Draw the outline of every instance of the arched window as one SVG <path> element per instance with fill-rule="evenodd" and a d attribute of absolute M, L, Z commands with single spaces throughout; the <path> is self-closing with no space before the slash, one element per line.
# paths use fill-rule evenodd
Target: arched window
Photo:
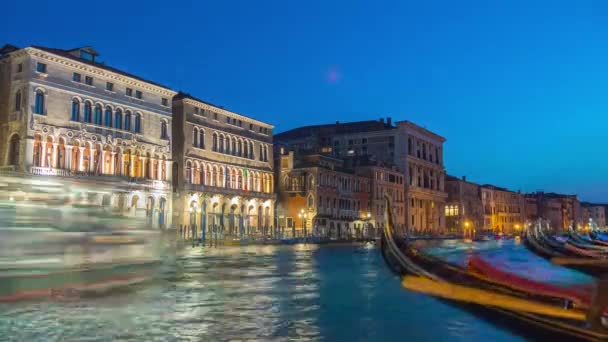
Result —
<path fill-rule="evenodd" d="M 188 184 L 192 183 L 192 165 L 190 161 L 187 161 L 186 166 L 186 183 L 188 183 Z"/>
<path fill-rule="evenodd" d="M 104 126 L 108 127 L 112 127 L 112 109 L 108 106 L 107 106 L 105 111 L 104 118 Z"/>
<path fill-rule="evenodd" d="M 167 121 L 165 120 L 161 120 L 161 139 L 168 139 L 168 128 Z"/>
<path fill-rule="evenodd" d="M 224 148 L 224 136 L 222 135 L 220 135 L 219 140 L 219 152 L 223 152 L 225 151 Z"/>
<path fill-rule="evenodd" d="M 246 140 L 244 141 L 243 152 L 242 150 L 243 157 L 248 158 L 249 152 L 248 142 Z"/>
<path fill-rule="evenodd" d="M 254 153 L 254 147 L 253 142 L 250 142 L 249 145 L 249 157 L 250 159 L 254 159 L 255 158 Z"/>
<path fill-rule="evenodd" d="M 239 140 L 238 143 L 238 155 L 241 156 L 243 155 L 243 144 L 242 140 Z"/>
<path fill-rule="evenodd" d="M 94 114 L 94 123 L 97 125 L 101 125 L 102 123 L 102 109 L 101 105 L 97 104 L 95 107 Z"/>
<path fill-rule="evenodd" d="M 22 98 L 21 92 L 22 91 L 18 90 L 15 96 L 15 107 L 14 105 L 15 111 L 19 111 L 21 110 L 21 106 Z"/>
<path fill-rule="evenodd" d="M 40 135 L 36 135 L 35 137 L 33 153 L 33 165 L 36 166 L 41 166 L 42 156 L 42 143 Z"/>
<path fill-rule="evenodd" d="M 20 143 L 20 139 L 19 135 L 15 134 L 11 137 L 9 147 L 9 164 L 7 165 L 18 165 L 19 161 Z"/>
<path fill-rule="evenodd" d="M 232 155 L 236 155 L 236 140 L 235 137 L 232 141 L 232 147 L 231 149 Z"/>
<path fill-rule="evenodd" d="M 124 129 L 128 131 L 132 130 L 131 129 L 131 112 L 127 110 L 125 113 L 125 120 Z"/>
<path fill-rule="evenodd" d="M 198 137 L 199 138 L 198 132 L 199 132 L 198 128 L 194 127 L 193 132 L 193 146 L 195 147 L 199 147 Z"/>
<path fill-rule="evenodd" d="M 225 148 L 224 152 L 226 153 L 230 153 L 231 145 L 231 139 L 230 137 L 226 137 L 225 144 Z"/>
<path fill-rule="evenodd" d="M 217 133 L 213 133 L 213 141 L 212 150 L 217 152 L 218 150 L 218 137 Z"/>
<path fill-rule="evenodd" d="M 268 146 L 266 145 L 264 145 L 264 161 L 268 161 Z"/>
<path fill-rule="evenodd" d="M 264 161 L 264 150 L 262 145 L 260 143 L 259 148 L 259 159 L 260 161 Z"/>
<path fill-rule="evenodd" d="M 87 101 L 85 102 L 84 111 L 84 122 L 91 123 L 92 121 L 92 107 L 91 102 Z"/>
<path fill-rule="evenodd" d="M 141 133 L 141 115 L 140 113 L 136 113 L 135 115 L 135 119 L 134 130 L 136 133 Z"/>
<path fill-rule="evenodd" d="M 203 149 L 205 148 L 204 135 L 204 131 L 205 130 L 201 129 L 199 131 L 199 148 Z"/>
<path fill-rule="evenodd" d="M 72 103 L 71 120 L 74 121 L 80 121 L 79 115 L 80 111 L 80 102 L 76 99 L 74 99 Z"/>
<path fill-rule="evenodd" d="M 35 99 L 35 107 L 34 109 L 36 114 L 40 114 L 42 115 L 44 114 L 45 104 L 45 99 L 44 94 L 41 90 L 37 90 L 36 92 Z"/>
<path fill-rule="evenodd" d="M 119 109 L 118 108 L 115 112 L 114 124 L 114 128 L 121 129 L 122 129 L 122 118 L 123 120 L 122 111 Z"/>
<path fill-rule="evenodd" d="M 314 198 L 311 193 L 311 195 L 308 196 L 308 207 L 309 209 L 313 209 L 314 207 Z"/>

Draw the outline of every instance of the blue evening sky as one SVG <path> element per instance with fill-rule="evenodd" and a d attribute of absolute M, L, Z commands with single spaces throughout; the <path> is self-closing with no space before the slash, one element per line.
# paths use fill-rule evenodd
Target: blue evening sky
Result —
<path fill-rule="evenodd" d="M 603 1 L 443 1 L 307 1 L 285 0 L 261 1 L 204 1 L 187 3 L 176 1 L 104 1 L 98 2 L 33 0 L 5 2 L 0 31 L 0 43 L 68 48 L 92 44 L 108 64 L 192 94 L 232 110 L 276 125 L 275 133 L 302 125 L 391 117 L 395 120 L 411 120 L 446 137 L 445 162 L 448 173 L 482 183 L 490 183 L 524 191 L 544 190 L 578 194 L 582 200 L 608 201 L 608 158 L 606 141 L 608 125 L 608 7 Z"/>

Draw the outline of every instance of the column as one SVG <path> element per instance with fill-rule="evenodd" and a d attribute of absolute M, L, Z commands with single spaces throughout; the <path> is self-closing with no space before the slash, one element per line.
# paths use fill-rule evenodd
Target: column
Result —
<path fill-rule="evenodd" d="M 78 171 L 85 171 L 87 170 L 83 170 L 83 159 L 84 147 L 79 147 L 79 156 L 78 167 Z"/>
<path fill-rule="evenodd" d="M 111 154 L 110 171 L 107 173 L 114 175 L 115 173 L 115 158 L 116 152 L 113 152 L 112 150 Z"/>
<path fill-rule="evenodd" d="M 140 173 L 139 177 L 144 178 L 146 178 L 146 168 L 150 166 L 146 164 L 147 158 L 148 157 L 140 157 L 140 167 L 139 169 Z"/>
<path fill-rule="evenodd" d="M 51 166 L 49 166 L 54 168 L 57 167 L 57 148 L 58 144 L 56 143 L 52 143 L 51 161 Z"/>
<path fill-rule="evenodd" d="M 65 169 L 67 170 L 71 170 L 72 160 L 72 154 L 73 146 L 69 145 L 66 145 L 65 148 L 66 153 L 65 160 Z"/>
<path fill-rule="evenodd" d="M 89 171 L 92 173 L 96 172 L 95 171 L 95 151 L 92 147 L 90 150 L 89 161 Z"/>
<path fill-rule="evenodd" d="M 48 167 L 46 162 L 47 144 L 46 140 L 42 141 L 41 142 L 42 157 L 40 165 L 42 167 Z"/>
<path fill-rule="evenodd" d="M 165 161 L 166 175 L 166 179 L 164 179 L 162 180 L 168 181 L 172 179 L 172 174 L 171 161 Z"/>
<path fill-rule="evenodd" d="M 128 176 L 131 177 L 137 177 L 134 172 L 135 172 L 135 157 L 132 153 L 130 163 L 129 172 Z"/>
<path fill-rule="evenodd" d="M 163 181 L 162 176 L 162 160 L 158 159 L 157 161 L 156 159 L 157 165 L 157 173 L 156 178 L 159 180 Z M 202 183 L 202 178 L 201 180 L 201 185 Z"/>
<path fill-rule="evenodd" d="M 105 155 L 106 151 L 104 150 L 102 150 L 101 153 L 101 165 L 99 169 L 100 169 L 100 174 L 104 174 L 108 173 L 105 168 L 105 160 L 106 162 Z"/>

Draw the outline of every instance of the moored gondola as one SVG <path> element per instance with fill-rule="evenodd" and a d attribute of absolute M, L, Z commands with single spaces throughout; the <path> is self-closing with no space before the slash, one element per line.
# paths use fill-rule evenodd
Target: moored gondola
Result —
<path fill-rule="evenodd" d="M 405 288 L 437 297 L 451 304 L 459 306 L 493 322 L 510 328 L 524 337 L 547 340 L 553 337 L 561 340 L 608 340 L 608 331 L 601 324 L 601 316 L 596 313 L 604 310 L 593 310 L 593 315 L 579 308 L 572 307 L 568 298 L 552 295 L 545 295 L 508 286 L 478 276 L 462 267 L 450 264 L 440 259 L 425 255 L 406 240 L 397 239 L 392 227 L 394 227 L 390 203 L 387 198 L 388 221 L 383 231 L 381 242 L 381 251 L 389 267 L 402 277 L 402 283 Z"/>

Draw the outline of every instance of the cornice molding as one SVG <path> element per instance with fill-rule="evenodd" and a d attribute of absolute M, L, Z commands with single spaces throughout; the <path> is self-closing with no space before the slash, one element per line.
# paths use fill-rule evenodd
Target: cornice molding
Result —
<path fill-rule="evenodd" d="M 45 60 L 76 69 L 92 74 L 96 75 L 142 89 L 171 98 L 178 93 L 169 89 L 153 85 L 149 83 L 93 66 L 78 62 L 73 60 L 31 47 L 28 47 L 22 50 L 28 54 Z M 19 51 L 11 56 L 17 57 L 22 52 Z"/>
<path fill-rule="evenodd" d="M 226 110 L 218 107 L 187 98 L 183 98 L 183 102 L 194 106 L 220 114 L 238 119 L 262 126 L 263 127 L 271 129 L 275 127 L 269 124 L 246 116 Z"/>

